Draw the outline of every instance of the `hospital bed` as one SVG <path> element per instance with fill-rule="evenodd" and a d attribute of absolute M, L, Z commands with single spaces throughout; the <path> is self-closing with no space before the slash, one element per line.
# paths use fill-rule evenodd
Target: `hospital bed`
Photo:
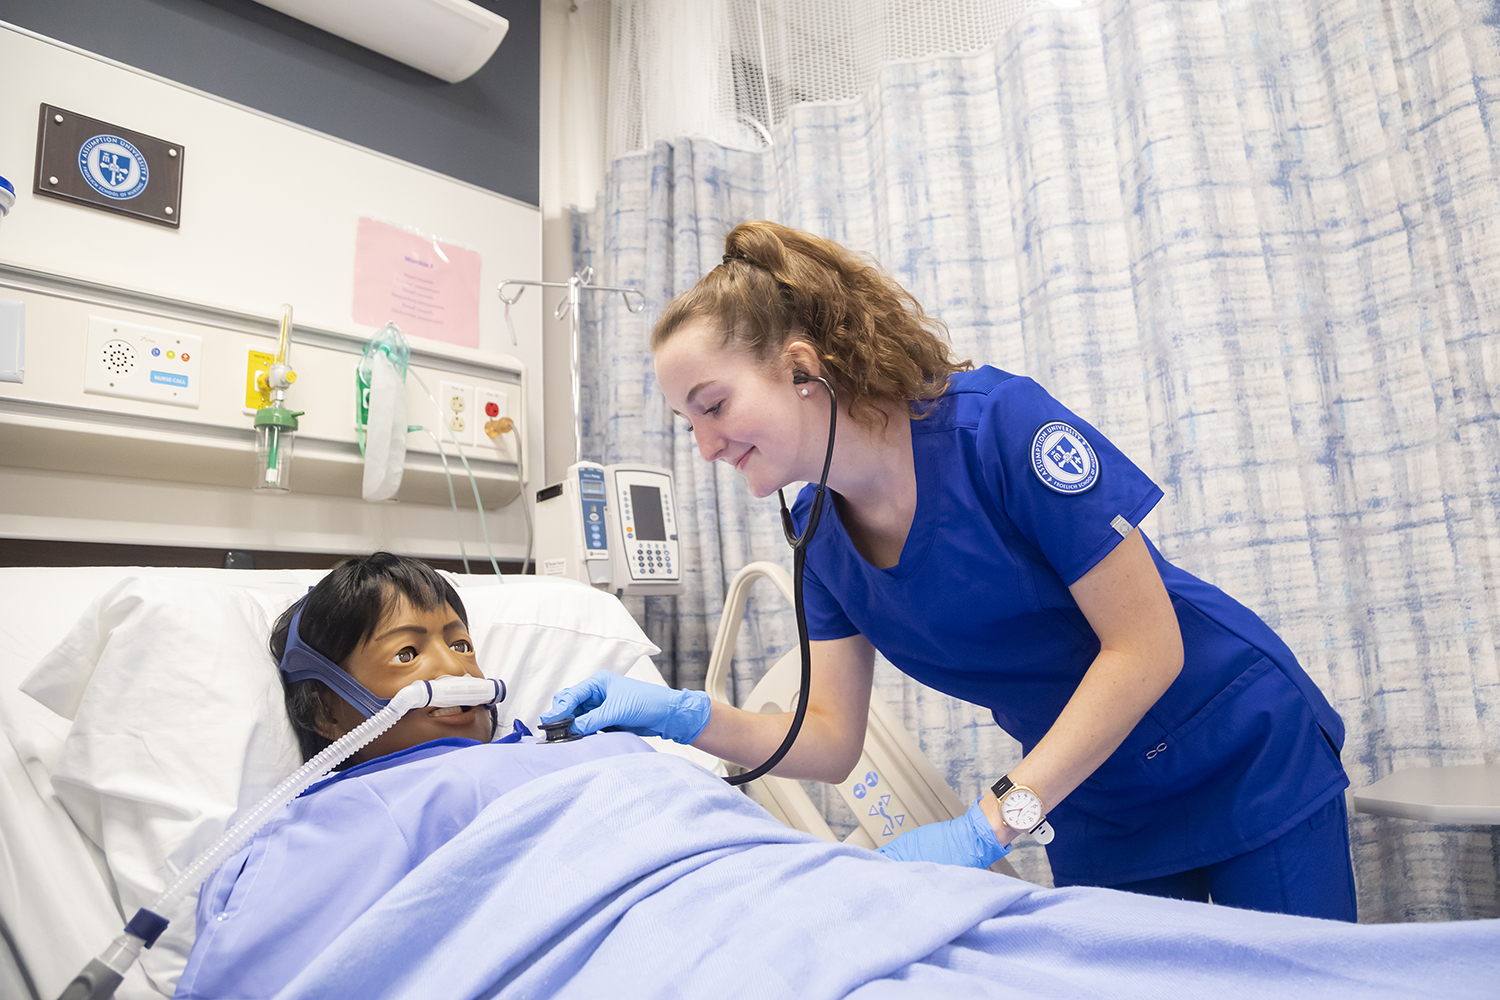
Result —
<path fill-rule="evenodd" d="M 52 996 L 118 929 L 122 920 L 162 878 L 161 869 L 190 861 L 172 842 L 200 849 L 265 782 L 236 773 L 251 765 L 245 747 L 260 749 L 262 767 L 277 779 L 299 764 L 289 739 L 272 724 L 276 690 L 261 631 L 324 572 L 96 567 L 0 570 L 0 726 L 8 740 L 1 748 L 0 916 L 42 996 Z M 475 641 L 485 670 L 506 680 L 511 692 L 501 709 L 503 729 L 516 717 L 532 725 L 554 692 L 602 666 L 664 684 L 649 656 L 656 651 L 616 599 L 576 583 L 529 577 L 497 588 L 492 577 L 454 577 L 469 608 Z M 235 666 L 264 669 L 252 694 L 267 711 L 220 732 L 191 727 L 216 763 L 176 790 L 161 783 L 143 794 L 154 805 L 139 814 L 125 765 L 109 770 L 96 758 L 111 741 L 136 738 L 129 709 L 117 721 L 91 714 L 82 703 L 90 683 L 138 686 L 150 679 L 132 671 L 131 656 L 150 662 L 175 631 L 238 646 Z M 878 695 L 872 699 L 865 754 L 838 791 L 860 822 L 844 843 L 873 848 L 917 825 L 961 816 L 965 809 Z M 757 562 L 742 569 L 730 586 L 708 673 L 711 694 L 723 702 L 736 638 L 753 583 L 767 579 L 790 601 L 791 577 L 774 563 Z M 746 788 L 751 797 L 787 825 L 833 842 L 832 831 L 799 782 L 767 776 Z M 169 991 L 190 943 L 191 916 L 175 918 L 166 943 L 149 953 L 120 996 L 154 997 Z M 764 676 L 744 704 L 751 711 L 785 711 L 795 703 L 799 664 L 795 649 Z M 151 694 L 161 712 L 202 713 L 202 701 L 165 691 Z M 721 763 L 690 748 L 653 740 L 660 748 L 722 772 Z M 187 587 L 194 606 L 173 612 L 145 605 L 182 596 Z M 118 827 L 134 818 L 157 829 L 143 838 Z M 202 785 L 217 774 L 231 790 L 217 797 Z M 191 813 L 175 822 L 150 811 Z M 117 676 L 94 675 L 100 661 Z"/>
<path fill-rule="evenodd" d="M 227 818 L 301 763 L 279 702 L 279 683 L 264 646 L 271 621 L 326 572 L 94 567 L 90 568 L 0 568 L 0 798 L 0 914 L 11 941 L 0 940 L 0 997 L 26 997 L 29 992 L 17 964 L 29 972 L 41 997 L 52 998 L 115 934 L 145 896 L 221 831 Z M 556 691 L 601 667 L 664 685 L 649 656 L 657 651 L 616 599 L 580 584 L 552 579 L 457 576 L 483 669 L 506 680 L 510 692 L 499 713 L 505 732 L 517 717 L 533 725 Z M 191 943 L 193 920 L 189 907 L 128 976 L 118 995 L 129 1000 L 155 1000 L 170 994 Z M 653 740 L 658 748 L 715 769 L 718 760 L 691 748 Z M 254 704 L 235 711 L 234 698 Z"/>
<path fill-rule="evenodd" d="M 775 815 L 809 832 L 788 829 L 706 770 L 719 762 L 682 746 L 576 767 L 530 782 L 453 839 L 439 863 L 424 863 L 307 969 L 298 996 L 424 997 L 517 996 L 984 996 L 999 982 L 1028 995 L 1189 995 L 1250 996 L 1335 985 L 1362 996 L 1481 996 L 1500 972 L 1500 923 L 1355 927 L 1088 889 L 1050 890 L 968 869 L 891 863 L 857 846 L 880 843 L 920 820 L 957 816 L 960 806 L 884 705 L 873 704 L 865 755 L 842 796 L 863 808 L 860 830 L 839 845 L 796 782 L 764 781 L 751 794 Z M 155 889 L 217 835 L 227 819 L 299 762 L 264 641 L 271 622 L 321 571 L 0 569 L 0 862 L 0 913 L 41 998 L 53 997 Z M 482 667 L 511 687 L 500 720 L 537 718 L 557 689 L 601 667 L 660 684 L 651 645 L 617 600 L 578 583 L 458 577 Z M 189 906 L 129 974 L 118 995 L 133 1000 L 170 995 L 191 946 L 195 918 Z M 759 566 L 735 580 L 716 644 L 711 685 L 722 698 L 729 657 L 751 583 L 764 577 L 790 592 L 778 569 Z M 788 705 L 797 679 L 785 660 L 748 696 L 746 707 Z M 459 908 L 443 890 L 459 872 L 477 887 Z M 25 997 L 25 984 L 7 980 L 0 956 L 0 995 Z M 493 868 L 475 883 L 474 859 Z"/>

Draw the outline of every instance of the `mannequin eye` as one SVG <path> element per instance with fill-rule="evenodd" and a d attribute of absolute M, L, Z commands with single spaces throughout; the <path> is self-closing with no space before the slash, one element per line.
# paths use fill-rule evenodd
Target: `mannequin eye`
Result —
<path fill-rule="evenodd" d="M 450 647 L 458 652 L 467 654 L 473 652 L 472 643 L 467 639 L 458 639 L 450 643 Z"/>
<path fill-rule="evenodd" d="M 394 658 L 397 662 L 404 663 L 408 663 L 416 658 L 417 652 L 415 648 L 411 646 L 406 646 L 396 653 Z"/>

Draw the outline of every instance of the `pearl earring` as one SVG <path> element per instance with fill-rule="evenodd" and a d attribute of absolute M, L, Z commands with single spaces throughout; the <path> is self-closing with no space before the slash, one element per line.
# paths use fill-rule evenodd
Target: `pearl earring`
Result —
<path fill-rule="evenodd" d="M 804 398 L 809 395 L 809 391 L 806 387 L 801 390 L 801 394 Z"/>

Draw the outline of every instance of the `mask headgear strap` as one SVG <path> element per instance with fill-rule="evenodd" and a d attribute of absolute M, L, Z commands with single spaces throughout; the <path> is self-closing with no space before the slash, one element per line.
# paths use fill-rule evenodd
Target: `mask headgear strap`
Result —
<path fill-rule="evenodd" d="M 278 668 L 289 681 L 313 679 L 322 681 L 336 694 L 367 718 L 376 714 L 389 703 L 389 699 L 379 699 L 349 674 L 323 655 L 302 642 L 299 632 L 300 620 L 305 602 L 305 597 L 294 615 L 288 630 L 286 646 Z"/>

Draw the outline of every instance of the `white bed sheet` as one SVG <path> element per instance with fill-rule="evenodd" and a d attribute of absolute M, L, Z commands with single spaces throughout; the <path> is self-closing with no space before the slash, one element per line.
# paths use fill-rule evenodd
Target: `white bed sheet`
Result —
<path fill-rule="evenodd" d="M 56 996 L 79 970 L 119 933 L 124 921 L 103 856 L 79 831 L 53 791 L 50 777 L 71 724 L 17 689 L 22 681 L 100 594 L 132 576 L 161 576 L 237 586 L 312 586 L 327 572 L 320 570 L 257 571 L 147 567 L 89 567 L 85 568 L 0 568 L 0 731 L 6 738 L 0 742 L 0 911 L 42 996 Z M 158 1000 L 162 996 L 136 966 L 116 995 L 123 1000 Z M 648 657 L 641 656 L 626 675 L 660 684 L 665 683 Z M 663 749 L 711 767 L 717 762 L 695 750 L 653 740 Z M 461 588 L 495 585 L 493 577 L 453 577 Z"/>

